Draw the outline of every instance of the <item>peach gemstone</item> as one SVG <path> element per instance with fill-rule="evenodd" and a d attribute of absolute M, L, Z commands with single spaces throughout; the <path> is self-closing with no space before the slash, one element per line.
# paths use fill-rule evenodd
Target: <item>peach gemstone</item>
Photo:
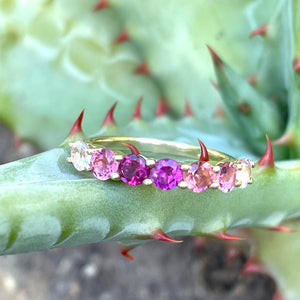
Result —
<path fill-rule="evenodd" d="M 199 193 L 204 191 L 213 183 L 214 173 L 214 172 L 211 166 L 208 162 L 196 162 L 192 164 L 191 165 L 189 170 L 184 172 L 183 177 L 184 181 L 188 184 L 188 189 L 192 190 L 194 192 Z"/>

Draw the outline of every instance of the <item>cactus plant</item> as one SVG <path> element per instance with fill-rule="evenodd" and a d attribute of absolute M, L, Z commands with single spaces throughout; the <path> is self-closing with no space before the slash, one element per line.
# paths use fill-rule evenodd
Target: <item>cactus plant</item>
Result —
<path fill-rule="evenodd" d="M 237 236 L 225 232 L 230 229 L 258 227 L 286 231 L 281 222 L 299 216 L 300 168 L 299 153 L 299 42 L 296 34 L 299 27 L 299 1 L 238 1 L 232 6 L 232 0 L 209 4 L 193 1 L 185 8 L 171 0 L 164 2 L 164 9 L 157 15 L 158 1 L 141 3 L 137 1 L 80 1 L 75 5 L 66 1 L 31 2 L 26 18 L 21 18 L 23 2 L 1 0 L 0 15 L 3 20 L 0 61 L 6 71 L 1 77 L 0 117 L 22 138 L 31 140 L 43 148 L 50 148 L 67 134 L 64 129 L 74 115 L 85 107 L 88 115 L 85 126 L 89 132 L 88 138 L 81 129 L 83 112 L 74 124 L 67 138 L 59 147 L 29 158 L 1 166 L 0 195 L 1 232 L 0 245 L 1 255 L 77 245 L 106 239 L 120 242 L 124 255 L 130 258 L 129 249 L 153 239 L 175 242 L 173 236 L 180 235 L 209 236 L 225 239 L 239 240 Z M 201 193 L 194 193 L 188 190 L 161 191 L 153 186 L 130 186 L 120 182 L 99 181 L 89 172 L 78 172 L 67 160 L 71 153 L 70 142 L 83 141 L 94 147 L 104 147 L 127 155 L 130 151 L 123 143 L 132 144 L 144 155 L 159 159 L 161 153 L 178 158 L 186 148 L 186 160 L 198 161 L 199 152 L 203 160 L 205 149 L 202 143 L 201 152 L 197 144 L 197 137 L 206 143 L 211 164 L 248 157 L 258 162 L 252 172 L 253 184 L 244 189 L 236 188 L 228 193 L 210 189 Z M 291 299 L 298 299 L 297 285 L 283 280 L 281 287 Z M 208 57 L 210 51 L 218 83 L 216 85 L 223 100 L 222 108 L 218 93 L 209 82 L 213 72 Z M 98 133 L 95 126 L 101 117 L 105 119 Z M 269 243 L 259 242 L 260 248 L 270 249 Z M 274 141 L 273 149 L 268 137 L 266 150 L 265 133 Z M 118 105 L 113 105 L 104 118 L 104 112 L 117 99 Z M 35 126 L 38 122 L 46 124 L 37 131 Z M 254 233 L 258 241 L 263 241 L 262 234 Z M 205 7 L 205 16 L 201 19 L 201 7 Z M 159 29 L 153 25 L 153 17 L 160 25 Z M 181 117 L 187 96 L 185 115 Z M 262 258 L 269 252 L 262 250 Z M 179 17 L 173 24 L 174 14 Z M 210 44 L 208 52 L 204 43 Z M 223 22 L 227 25 L 224 33 Z"/>

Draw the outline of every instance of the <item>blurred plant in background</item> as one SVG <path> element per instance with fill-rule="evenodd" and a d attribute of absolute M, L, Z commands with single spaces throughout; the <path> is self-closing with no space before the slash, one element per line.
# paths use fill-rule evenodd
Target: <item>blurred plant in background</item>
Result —
<path fill-rule="evenodd" d="M 227 153 L 237 158 L 248 157 L 257 160 L 265 153 L 265 134 L 276 141 L 273 146 L 275 159 L 284 161 L 275 163 L 276 169 L 257 172 L 257 186 L 229 195 L 230 206 L 222 196 L 210 199 L 218 217 L 212 222 L 214 231 L 224 222 L 224 230 L 228 227 L 265 227 L 288 231 L 280 222 L 299 215 L 300 204 L 297 195 L 299 188 L 300 119 L 299 90 L 300 54 L 299 31 L 300 5 L 298 0 L 267 1 L 241 0 L 190 1 L 174 0 L 161 1 L 115 0 L 87 1 L 51 0 L 40 1 L 0 0 L 0 119 L 23 141 L 28 141 L 43 150 L 51 149 L 63 141 L 71 124 L 84 108 L 86 113 L 83 126 L 88 136 L 104 135 L 150 137 L 194 144 L 199 136 L 209 148 Z M 75 227 L 68 216 L 70 204 L 62 207 L 56 193 L 62 192 L 62 197 L 73 199 L 74 213 L 82 209 L 80 199 L 95 194 L 105 202 L 108 198 L 106 193 L 111 192 L 113 200 L 128 195 L 128 187 L 112 186 L 96 192 L 82 180 L 75 183 L 79 194 L 75 197 L 64 182 L 57 184 L 57 190 L 51 186 L 51 179 L 70 180 L 78 177 L 62 159 L 54 169 L 58 157 L 65 155 L 65 148 L 57 148 L 39 156 L 0 168 L 2 190 L 0 210 L 3 217 L 1 253 L 12 253 L 52 247 L 70 245 L 91 241 L 90 236 L 83 236 L 81 230 L 84 226 L 101 240 L 106 234 L 93 229 L 97 225 L 103 229 L 106 225 L 102 221 L 98 224 L 77 223 Z M 299 245 L 298 233 L 287 235 L 252 230 L 251 236 L 255 236 L 259 251 L 252 254 L 266 261 L 288 299 L 299 299 L 299 278 L 296 267 Z M 44 187 L 45 214 L 37 217 L 32 209 L 40 200 L 41 190 L 26 183 L 38 179 L 42 182 L 36 185 Z M 55 234 L 44 240 L 26 232 L 33 224 L 40 228 L 50 228 Z M 56 231 L 56 221 L 48 216 L 49 203 L 57 203 L 58 217 L 65 231 Z M 26 198 L 29 220 L 24 226 L 18 211 Z M 121 227 L 131 223 L 133 217 L 119 215 L 115 227 Z M 180 210 L 179 201 L 187 201 L 191 196 L 184 190 L 175 205 Z M 157 203 L 167 199 L 158 191 L 155 195 Z M 24 189 L 16 193 L 15 189 L 25 178 Z M 141 189 L 139 195 L 149 200 L 153 198 Z M 119 104 L 112 108 L 101 127 L 102 120 L 115 101 Z M 201 229 L 212 230 L 208 220 Z M 13 225 L 10 232 L 6 223 L 6 217 Z M 298 227 L 297 221 L 290 221 L 292 229 Z M 135 108 L 137 101 L 143 96 L 142 105 Z M 152 212 L 159 215 L 160 207 L 155 207 Z M 124 244 L 124 236 L 115 238 Z M 225 222 L 226 213 L 233 219 Z M 137 232 L 144 231 L 137 224 Z M 169 194 L 166 198 L 171 199 L 175 194 Z M 215 68 L 215 77 L 210 54 Z M 237 210 L 233 203 L 240 205 Z M 199 206 L 204 212 L 206 207 Z M 135 117 L 130 121 L 135 110 Z"/>

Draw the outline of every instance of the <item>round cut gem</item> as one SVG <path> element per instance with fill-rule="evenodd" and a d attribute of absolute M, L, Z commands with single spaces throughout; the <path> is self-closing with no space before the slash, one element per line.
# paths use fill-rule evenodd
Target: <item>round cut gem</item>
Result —
<path fill-rule="evenodd" d="M 160 160 L 156 162 L 154 166 L 151 170 L 151 172 L 150 176 L 152 180 L 154 185 L 158 188 L 164 190 L 169 190 L 175 188 L 182 179 L 182 172 L 181 167 L 179 163 L 172 159 L 165 158 Z"/>
<path fill-rule="evenodd" d="M 241 165 L 241 170 L 238 170 L 236 174 L 236 179 L 240 181 L 241 183 L 240 188 L 245 188 L 250 180 L 251 176 L 251 161 L 248 159 L 245 158 L 238 161 L 239 162 L 237 163 Z"/>
<path fill-rule="evenodd" d="M 205 191 L 213 182 L 214 176 L 214 172 L 211 166 L 208 162 L 196 162 L 192 164 L 191 165 L 189 169 L 189 170 L 184 172 L 183 174 L 183 178 L 187 184 L 188 185 L 188 189 L 192 190 L 194 192 L 199 193 Z"/>
<path fill-rule="evenodd" d="M 125 156 L 121 161 L 119 167 L 119 171 L 120 179 L 124 182 L 130 185 L 138 185 L 142 184 L 144 180 L 148 178 L 150 172 L 150 168 L 146 165 L 146 160 L 142 157 L 139 155 L 133 154 L 132 154 Z"/>
<path fill-rule="evenodd" d="M 91 157 L 91 155 L 87 154 L 86 150 L 89 148 L 87 144 L 85 142 L 81 141 L 77 141 L 69 145 L 72 147 L 70 159 L 69 161 L 73 163 L 74 166 L 78 171 L 89 170 L 89 165 Z"/>
<path fill-rule="evenodd" d="M 217 181 L 219 184 L 219 188 L 222 192 L 226 193 L 231 191 L 235 186 L 236 178 L 236 172 L 238 171 L 238 167 L 232 162 L 226 162 L 219 165 L 220 167 L 220 171 L 217 175 Z"/>
<path fill-rule="evenodd" d="M 90 164 L 90 168 L 96 178 L 103 181 L 106 180 L 110 179 L 111 174 L 117 172 L 119 164 L 118 162 L 114 160 L 115 153 L 114 152 L 110 150 L 105 148 L 101 148 L 101 149 L 94 151 L 91 157 Z"/>

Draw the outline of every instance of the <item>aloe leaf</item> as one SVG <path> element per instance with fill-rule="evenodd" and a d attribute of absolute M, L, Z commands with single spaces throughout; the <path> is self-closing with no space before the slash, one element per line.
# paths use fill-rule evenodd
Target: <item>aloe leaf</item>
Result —
<path fill-rule="evenodd" d="M 102 128 L 96 135 L 130 136 L 162 139 L 172 141 L 191 144 L 197 146 L 197 138 L 203 140 L 208 147 L 227 153 L 230 153 L 237 158 L 246 157 L 250 159 L 256 159 L 258 158 L 249 148 L 246 142 L 239 138 L 236 128 L 221 119 L 215 119 L 214 124 L 211 128 L 207 128 L 205 131 L 198 128 L 199 120 L 197 117 L 186 117 L 174 120 L 167 116 L 162 116 L 164 117 L 157 118 L 150 122 L 148 122 L 142 119 L 132 121 L 125 126 L 121 127 L 114 126 L 109 128 L 109 132 L 106 128 Z"/>
<path fill-rule="evenodd" d="M 253 233 L 257 244 L 258 256 L 265 264 L 270 272 L 279 283 L 279 287 L 283 294 L 287 300 L 295 300 L 299 299 L 300 289 L 299 285 L 300 277 L 298 270 L 299 270 L 300 240 L 299 219 L 295 219 L 284 223 L 285 227 L 286 225 L 296 231 L 292 233 L 267 232 L 260 230 L 254 230 Z"/>
<path fill-rule="evenodd" d="M 288 102 L 287 100 L 290 92 L 290 76 L 292 68 L 291 59 L 292 61 L 292 50 L 294 38 L 293 31 L 292 16 L 293 6 L 291 1 L 281 0 L 283 1 L 278 1 L 271 19 L 266 19 L 270 16 L 266 16 L 265 22 L 266 26 L 266 34 L 260 39 L 263 39 L 263 50 L 260 57 L 257 62 L 256 82 L 255 86 L 259 92 L 263 94 L 266 98 L 271 99 L 278 104 L 283 119 L 286 123 Z M 253 39 L 259 39 L 259 37 L 254 37 Z"/>
<path fill-rule="evenodd" d="M 168 9 L 162 11 L 161 15 L 156 13 L 160 2 L 142 3 L 135 1 L 111 1 L 110 8 L 92 13 L 95 1 L 77 1 L 75 6 L 72 1 L 53 1 L 47 2 L 33 1 L 25 7 L 21 1 L 8 2 L 3 0 L 0 4 L 0 13 L 3 25 L 0 32 L 1 66 L 7 71 L 1 74 L 0 106 L 6 109 L 0 111 L 0 117 L 20 136 L 31 140 L 43 148 L 51 148 L 64 138 L 60 128 L 65 128 L 84 107 L 90 115 L 85 126 L 90 134 L 94 124 L 103 117 L 110 104 L 117 100 L 120 104 L 116 112 L 117 119 L 122 125 L 127 123 L 129 116 L 123 113 L 125 109 L 131 111 L 140 95 L 145 97 L 144 115 L 146 119 L 152 119 L 158 98 L 166 96 L 172 109 L 179 115 L 183 112 L 184 99 L 189 97 L 198 119 L 198 128 L 205 132 L 218 131 L 211 119 L 220 100 L 218 93 L 210 86 L 209 77 L 214 77 L 204 43 L 222 47 L 227 60 L 239 68 L 245 76 L 253 72 L 253 61 L 257 61 L 262 48 L 261 41 L 252 42 L 248 38 L 250 27 L 264 19 L 260 11 L 271 15 L 274 3 L 258 1 L 236 2 L 234 6 L 230 1 L 206 4 L 193 1 L 188 7 L 176 2 L 169 1 L 164 3 Z M 143 60 L 148 61 L 152 76 L 147 76 L 133 74 L 135 69 Z M 124 28 L 128 29 L 131 38 L 128 42 L 116 45 L 114 40 Z M 158 30 L 147 24 L 152 24 L 153 15 L 158 18 L 156 22 L 162 30 Z M 251 49 L 252 58 L 250 63 L 245 49 Z M 36 132 L 36 123 L 44 123 L 43 128 Z M 189 34 L 181 29 L 183 23 L 188 25 Z M 200 19 L 195 12 L 200 10 L 204 13 Z M 174 13 L 177 17 L 176 23 L 172 21 Z M 165 31 L 171 32 L 166 40 Z M 101 104 L 102 110 L 95 110 Z M 210 32 L 206 30 L 209 23 Z M 214 14 L 214 18 L 206 17 Z"/>
<path fill-rule="evenodd" d="M 264 97 L 258 92 L 245 80 L 218 57 L 216 53 L 212 50 L 211 51 L 217 76 L 224 102 L 233 118 L 239 127 L 242 135 L 248 142 L 249 147 L 258 153 L 263 153 L 264 145 L 264 135 L 267 133 L 272 138 L 279 137 L 283 130 L 283 121 L 276 105 L 272 102 Z M 247 111 L 243 110 L 246 105 Z"/>
<path fill-rule="evenodd" d="M 266 18 L 271 17 L 276 1 L 216 1 L 212 2 L 202 1 L 190 1 L 188 6 L 182 1 L 164 1 L 163 9 L 160 1 L 142 2 L 134 0 L 127 1 L 111 0 L 113 4 L 123 18 L 134 39 L 142 49 L 154 73 L 164 85 L 166 94 L 178 115 L 183 109 L 184 104 L 182 100 L 186 97 L 195 105 L 196 115 L 210 116 L 215 108 L 216 103 L 221 101 L 208 80 L 214 76 L 205 44 L 208 44 L 217 49 L 222 49 L 222 53 L 229 64 L 235 66 L 240 73 L 247 76 L 256 72 L 256 63 L 261 54 L 263 45 L 261 40 L 253 42 L 249 38 L 252 26 L 260 25 Z M 211 99 L 208 107 L 205 99 Z M 158 25 L 153 25 L 153 18 Z M 252 56 L 249 61 L 249 52 Z"/>
<path fill-rule="evenodd" d="M 237 227 L 273 226 L 288 218 L 295 216 L 300 211 L 300 206 L 297 195 L 300 191 L 298 187 L 300 162 L 278 164 L 275 170 L 265 170 L 253 169 L 254 184 L 244 189 L 234 189 L 229 195 L 212 189 L 199 194 L 184 190 L 161 191 L 153 187 L 140 186 L 132 187 L 120 182 L 101 182 L 92 177 L 90 172 L 79 172 L 66 160 L 70 153 L 69 147 L 63 146 L 35 156 L 1 166 L 0 196 L 1 230 L 1 254 L 9 254 L 96 242 L 104 239 L 117 241 L 128 247 L 132 247 L 150 240 L 151 233 L 159 229 L 170 235 L 207 235 Z M 150 138 L 149 142 L 143 139 L 139 146 L 144 153 L 151 154 L 156 146 Z M 100 138 L 101 145 L 107 145 L 111 148 L 124 151 L 124 146 L 120 147 L 120 143 L 108 138 Z M 209 151 L 212 162 L 224 161 L 232 158 L 219 152 Z M 166 145 L 159 151 L 178 154 L 183 146 L 177 143 L 171 150 Z M 183 152 L 191 159 L 198 157 L 198 147 L 184 146 L 191 150 Z M 282 189 L 283 184 L 287 193 L 279 198 L 275 197 Z M 289 181 L 283 182 L 282 179 L 289 174 Z M 97 143 L 93 137 L 93 143 Z"/>
<path fill-rule="evenodd" d="M 300 79 L 299 75 L 300 73 L 300 48 L 299 39 L 297 33 L 299 30 L 299 1 L 293 1 L 293 32 L 294 36 L 293 43 L 293 57 L 290 62 L 290 66 L 293 66 L 289 73 L 290 87 L 288 98 L 289 107 L 288 108 L 288 121 L 286 130 L 284 134 L 279 141 L 279 144 L 288 145 L 290 149 L 292 157 L 299 157 L 300 153 L 300 146 L 299 125 L 300 116 L 299 93 Z"/>
<path fill-rule="evenodd" d="M 34 1 L 27 5 L 19 1 L 7 5 L 3 0 L 0 4 L 0 17 L 3 24 L 0 31 L 0 59 L 1 69 L 6 70 L 0 74 L 0 118 L 4 121 L 21 137 L 31 140 L 43 148 L 51 148 L 65 138 L 61 128 L 66 128 L 68 123 L 72 121 L 83 108 L 91 112 L 91 117 L 86 122 L 86 127 L 88 131 L 101 119 L 112 102 L 118 101 L 122 110 L 116 112 L 120 123 L 127 123 L 129 116 L 122 113 L 125 108 L 133 110 L 136 100 L 143 95 L 146 108 L 144 113 L 146 118 L 152 117 L 158 100 L 161 96 L 160 91 L 155 82 L 149 77 L 135 74 L 134 70 L 139 65 L 142 58 L 137 49 L 129 43 L 115 45 L 114 40 L 122 28 L 122 24 L 113 10 L 108 10 L 98 13 L 92 13 L 93 1 L 78 1 L 75 6 L 71 3 L 56 1 L 48 2 Z M 43 124 L 37 132 L 35 124 Z M 97 112 L 94 107 L 103 107 Z"/>

